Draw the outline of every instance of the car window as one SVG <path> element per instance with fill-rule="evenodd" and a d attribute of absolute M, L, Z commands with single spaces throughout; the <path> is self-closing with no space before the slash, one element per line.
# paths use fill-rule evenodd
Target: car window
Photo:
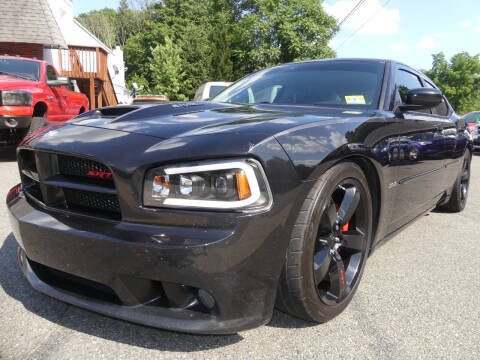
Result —
<path fill-rule="evenodd" d="M 444 97 L 442 99 L 442 104 L 441 102 L 438 106 L 431 108 L 431 110 L 432 114 L 442 116 L 447 116 L 449 111 L 448 106 Z M 437 89 L 438 88 L 428 81 L 424 79 L 425 87 L 428 88 L 433 88 Z"/>
<path fill-rule="evenodd" d="M 476 113 L 471 113 L 464 116 L 464 120 L 465 119 L 467 123 L 480 123 L 480 112 Z"/>
<path fill-rule="evenodd" d="M 397 70 L 395 80 L 395 85 L 401 97 L 402 102 L 406 103 L 407 92 L 412 89 L 419 88 L 423 87 L 420 81 L 419 77 L 412 73 L 408 72 L 404 70 Z"/>
<path fill-rule="evenodd" d="M 57 80 L 57 76 L 55 71 L 52 66 L 48 65 L 47 64 L 46 71 L 47 80 Z"/>
<path fill-rule="evenodd" d="M 224 102 L 256 104 L 260 103 L 279 104 L 342 106 L 365 107 L 377 107 L 378 105 L 385 66 L 383 62 L 333 61 L 326 62 L 318 61 L 287 64 L 265 69 L 244 78 L 235 83 L 213 98 L 212 102 Z"/>
<path fill-rule="evenodd" d="M 405 70 L 397 69 L 395 77 L 395 86 L 400 96 L 402 102 L 405 103 L 406 101 L 408 91 L 412 89 L 419 88 L 423 87 L 421 82 L 418 76 Z M 431 113 L 429 108 L 416 111 L 418 112 Z"/>
<path fill-rule="evenodd" d="M 221 85 L 214 85 L 210 87 L 209 96 L 209 98 L 212 97 L 217 94 L 227 86 Z"/>

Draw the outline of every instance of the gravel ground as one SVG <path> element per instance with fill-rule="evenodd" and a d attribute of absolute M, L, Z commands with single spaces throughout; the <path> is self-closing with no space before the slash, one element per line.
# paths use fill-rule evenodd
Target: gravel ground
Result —
<path fill-rule="evenodd" d="M 430 213 L 399 234 L 376 251 L 369 260 L 359 289 L 350 305 L 344 313 L 326 324 L 313 325 L 275 311 L 272 321 L 266 326 L 229 336 L 197 336 L 168 332 L 136 325 L 112 319 L 70 306 L 36 292 L 29 285 L 18 268 L 16 260 L 16 243 L 10 229 L 5 205 L 0 205 L 0 359 L 147 359 L 180 358 L 211 359 L 304 358 L 353 359 L 480 359 L 480 234 L 480 154 L 473 158 L 470 198 L 466 210 L 460 214 Z M 0 199 L 4 199 L 9 188 L 18 182 L 17 166 L 10 156 L 4 154 L 0 162 Z"/>

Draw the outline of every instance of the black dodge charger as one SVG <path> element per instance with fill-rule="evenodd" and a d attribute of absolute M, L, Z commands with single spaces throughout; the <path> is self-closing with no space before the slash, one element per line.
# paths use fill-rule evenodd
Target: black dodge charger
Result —
<path fill-rule="evenodd" d="M 74 305 L 114 317 L 151 326 L 194 333 L 230 333 L 268 323 L 275 307 L 303 319 L 321 323 L 333 318 L 346 308 L 358 287 L 367 258 L 376 247 L 435 206 L 454 212 L 464 209 L 468 193 L 472 145 L 464 121 L 458 117 L 431 79 L 403 64 L 386 60 L 336 59 L 285 64 L 261 70 L 234 83 L 210 101 L 150 105 L 106 107 L 80 115 L 63 126 L 49 126 L 32 135 L 17 150 L 21 181 L 6 197 L 14 234 L 19 244 L 18 261 L 28 281 L 36 290 Z"/>

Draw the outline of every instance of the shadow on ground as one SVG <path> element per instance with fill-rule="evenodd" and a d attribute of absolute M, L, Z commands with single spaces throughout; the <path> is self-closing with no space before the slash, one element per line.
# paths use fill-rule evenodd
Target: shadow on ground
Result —
<path fill-rule="evenodd" d="M 44 295 L 31 288 L 18 267 L 17 260 L 17 244 L 12 232 L 4 241 L 0 251 L 0 285 L 8 296 L 22 303 L 25 309 L 51 322 L 75 331 L 117 342 L 144 348 L 164 351 L 183 352 L 190 352 L 218 348 L 234 344 L 243 340 L 242 336 L 238 334 L 218 336 L 208 335 L 192 335 L 159 330 L 110 318 L 69 305 Z M 275 310 L 272 321 L 266 326 L 282 328 L 302 328 L 316 325 L 293 317 Z"/>

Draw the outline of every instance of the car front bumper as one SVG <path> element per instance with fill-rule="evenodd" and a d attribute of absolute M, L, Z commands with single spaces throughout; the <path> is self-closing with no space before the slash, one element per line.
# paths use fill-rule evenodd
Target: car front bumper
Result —
<path fill-rule="evenodd" d="M 0 146 L 14 146 L 18 145 L 25 136 L 30 126 L 32 120 L 32 116 L 6 116 L 0 115 Z"/>
<path fill-rule="evenodd" d="M 480 147 L 480 134 L 474 133 L 473 135 L 472 133 L 473 146 L 476 148 Z"/>
<path fill-rule="evenodd" d="M 74 305 L 106 315 L 145 325 L 183 332 L 216 334 L 231 333 L 265 324 L 270 320 L 273 311 L 277 283 L 289 233 L 275 223 L 281 217 L 268 211 L 263 214 L 240 216 L 230 226 L 225 223 L 217 228 L 158 226 L 114 221 L 67 213 L 46 211 L 28 197 L 19 185 L 10 191 L 7 201 L 13 231 L 19 245 L 19 263 L 28 281 L 38 291 Z M 200 289 L 214 298 L 213 306 L 200 297 Z"/>
<path fill-rule="evenodd" d="M 24 129 L 29 127 L 33 118 L 30 116 L 8 116 L 4 115 L 6 116 L 0 116 L 0 128 L 1 130 L 8 129 Z"/>

